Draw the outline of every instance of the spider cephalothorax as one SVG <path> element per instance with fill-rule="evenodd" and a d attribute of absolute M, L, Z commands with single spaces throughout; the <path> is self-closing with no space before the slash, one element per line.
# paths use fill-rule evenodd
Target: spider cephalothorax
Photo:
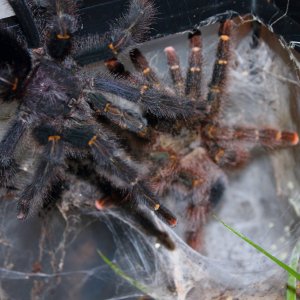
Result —
<path fill-rule="evenodd" d="M 179 60 L 172 46 L 165 49 L 174 85 L 175 93 L 164 87 L 140 51 L 135 48 L 130 53 L 131 60 L 140 74 L 130 74 L 117 59 L 117 55 L 126 48 L 144 40 L 155 11 L 152 2 L 147 0 L 132 0 L 127 13 L 101 38 L 76 39 L 77 20 L 75 7 L 71 1 L 49 1 L 50 18 L 44 31 L 42 50 L 32 51 L 23 47 L 14 36 L 4 30 L 0 29 L 0 95 L 3 101 L 19 101 L 18 111 L 0 144 L 0 180 L 2 185 L 9 185 L 18 171 L 18 163 L 15 158 L 16 150 L 25 139 L 31 140 L 40 152 L 31 182 L 21 190 L 18 204 L 18 218 L 24 219 L 29 212 L 41 208 L 53 187 L 63 180 L 67 180 L 66 172 L 72 160 L 79 162 L 84 159 L 91 162 L 90 168 L 109 188 L 110 196 L 97 204 L 123 206 L 126 211 L 131 212 L 149 234 L 157 236 L 169 249 L 174 247 L 164 233 L 156 227 L 139 207 L 143 203 L 170 225 L 176 225 L 176 218 L 159 202 L 158 195 L 164 196 L 171 188 L 179 191 L 187 202 L 186 217 L 192 221 L 186 233 L 188 242 L 196 249 L 199 227 L 205 218 L 210 202 L 219 199 L 224 189 L 223 167 L 240 165 L 247 160 L 249 151 L 243 148 L 241 141 L 275 148 L 298 144 L 298 135 L 293 132 L 282 132 L 273 128 L 223 127 L 219 119 L 219 112 L 222 105 L 227 68 L 229 61 L 229 48 L 231 21 L 222 22 L 219 34 L 220 40 L 208 95 L 204 98 L 201 92 L 201 34 L 198 29 L 189 34 L 191 48 L 186 79 L 181 74 Z M 111 74 L 90 72 L 75 62 L 82 62 L 84 55 L 97 50 L 105 59 L 105 63 Z M 135 161 L 145 161 L 152 173 L 146 171 Z M 202 145 L 193 149 L 188 146 L 198 140 Z M 183 131 L 187 133 L 178 138 L 178 134 Z"/>

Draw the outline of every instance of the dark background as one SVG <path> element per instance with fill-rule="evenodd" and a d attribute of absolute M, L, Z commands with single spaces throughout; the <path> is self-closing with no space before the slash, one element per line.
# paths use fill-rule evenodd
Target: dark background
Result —
<path fill-rule="evenodd" d="M 240 0 L 236 1 L 228 0 L 160 0 L 154 0 L 159 13 L 158 17 L 153 27 L 152 36 L 161 36 L 178 32 L 190 29 L 199 24 L 204 20 L 210 17 L 221 14 L 218 19 L 224 18 L 224 13 L 228 16 L 251 14 L 255 15 L 266 24 L 272 24 L 273 31 L 277 34 L 283 36 L 286 42 L 296 41 L 300 41 L 300 0 L 273 0 Z M 92 33 L 102 33 L 108 30 L 110 24 L 125 11 L 129 0 L 82 0 L 78 2 L 82 24 L 81 34 Z M 12 17 L 5 21 L 11 26 L 18 25 L 20 18 Z M 295 46 L 296 50 L 300 51 L 300 46 Z"/>
<path fill-rule="evenodd" d="M 241 0 L 237 1 L 227 0 L 223 1 L 219 0 L 164 0 L 160 1 L 156 0 L 155 2 L 159 12 L 159 16 L 154 25 L 153 35 L 165 35 L 183 31 L 191 28 L 202 21 L 214 15 L 223 13 L 227 11 L 229 15 L 242 15 L 250 13 L 262 19 L 265 24 L 271 24 L 278 19 L 278 21 L 273 24 L 273 28 L 276 33 L 283 36 L 287 42 L 294 41 L 300 41 L 300 0 L 291 0 L 288 5 L 288 0 L 278 0 L 274 1 L 266 0 L 258 0 L 254 1 L 246 0 Z M 113 0 L 107 1 L 87 0 L 82 2 L 81 9 L 81 17 L 84 25 L 82 32 L 103 32 L 108 30 L 108 25 L 125 9 L 128 2 L 127 0 Z M 300 52 L 300 47 L 297 48 Z"/>
<path fill-rule="evenodd" d="M 164 0 L 160 1 L 156 0 L 155 2 L 159 12 L 159 17 L 154 27 L 162 34 L 168 34 L 188 29 L 194 23 L 192 21 L 203 20 L 213 15 L 228 11 L 232 11 L 241 15 L 251 13 L 260 17 L 267 23 L 273 18 L 274 21 L 286 12 L 288 0 L 278 0 L 274 1 L 266 0 L 258 0 L 254 1 L 244 0 L 237 1 L 227 0 L 223 1 L 219 0 L 187 0 L 183 1 L 171 0 Z M 81 2 L 81 9 L 86 31 L 104 31 L 108 28 L 107 23 L 117 17 L 126 7 L 128 0 L 113 0 L 107 1 L 99 0 L 86 0 Z M 287 16 L 292 20 L 299 25 L 300 19 L 300 1 L 296 0 L 291 0 L 289 6 Z"/>

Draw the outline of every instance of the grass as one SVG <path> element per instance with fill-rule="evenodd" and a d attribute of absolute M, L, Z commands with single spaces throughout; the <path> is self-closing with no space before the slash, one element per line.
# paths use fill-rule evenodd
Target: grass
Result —
<path fill-rule="evenodd" d="M 218 218 L 219 217 L 213 216 L 230 231 L 246 242 L 271 260 L 276 264 L 287 272 L 288 272 L 287 290 L 286 295 L 286 300 L 297 300 L 296 290 L 297 284 L 297 280 L 300 281 L 300 275 L 297 271 L 298 266 L 299 262 L 300 252 L 300 242 L 298 242 L 293 250 L 290 261 L 289 266 L 271 254 L 263 248 L 257 244 L 241 233 L 237 231 L 223 221 Z"/>
<path fill-rule="evenodd" d="M 297 272 L 300 256 L 300 241 L 297 243 L 292 252 L 289 265 L 286 264 L 271 254 L 263 248 L 241 233 L 234 229 L 216 216 L 214 214 L 214 218 L 220 222 L 224 227 L 237 236 L 253 247 L 258 251 L 267 257 L 276 264 L 283 269 L 288 273 L 287 287 L 286 294 L 286 300 L 297 300 L 297 296 L 296 292 L 297 286 L 297 281 L 300 281 L 300 273 Z M 147 294 L 147 288 L 138 281 L 134 279 L 129 276 L 124 272 L 114 263 L 107 258 L 102 252 L 98 250 L 97 252 L 104 262 L 118 275 L 124 279 L 143 293 Z"/>
<path fill-rule="evenodd" d="M 97 250 L 97 251 L 99 255 L 106 264 L 118 275 L 128 282 L 137 289 L 145 294 L 147 294 L 147 288 L 144 286 L 138 281 L 134 279 L 129 276 L 123 271 L 121 270 L 119 266 L 118 266 L 114 263 L 108 258 L 99 250 Z"/>
<path fill-rule="evenodd" d="M 297 286 L 297 281 L 295 277 L 290 274 L 289 274 L 287 283 L 286 300 L 296 300 L 297 298 L 296 290 Z M 300 242 L 298 242 L 295 246 L 292 252 L 289 265 L 292 269 L 296 270 L 298 269 L 300 254 Z"/>

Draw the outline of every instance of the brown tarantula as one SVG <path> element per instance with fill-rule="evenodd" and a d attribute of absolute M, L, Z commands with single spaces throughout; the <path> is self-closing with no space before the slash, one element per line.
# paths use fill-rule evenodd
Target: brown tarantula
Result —
<path fill-rule="evenodd" d="M 18 111 L 0 144 L 0 183 L 5 186 L 12 182 L 18 170 L 15 154 L 18 147 L 26 139 L 33 140 L 35 146 L 42 150 L 31 182 L 21 192 L 18 202 L 18 218 L 23 219 L 32 211 L 42 207 L 55 185 L 62 181 L 71 161 L 91 160 L 90 169 L 110 187 L 110 198 L 98 201 L 98 206 L 114 204 L 130 211 L 149 233 L 156 236 L 163 235 L 139 208 L 143 203 L 170 225 L 176 225 L 176 217 L 161 204 L 157 195 L 163 195 L 173 186 L 180 186 L 189 204 L 187 215 L 192 221 L 187 237 L 189 244 L 196 248 L 198 227 L 208 207 L 209 199 L 219 198 L 224 188 L 221 177 L 214 178 L 211 171 L 230 165 L 238 166 L 247 160 L 248 154 L 240 142 L 245 141 L 275 148 L 298 144 L 297 133 L 266 129 L 220 126 L 218 118 L 222 100 L 228 62 L 231 20 L 222 22 L 219 34 L 220 38 L 214 70 L 207 97 L 203 99 L 201 92 L 201 34 L 198 29 L 189 34 L 191 50 L 185 84 L 180 71 L 179 61 L 173 47 L 165 48 L 176 93 L 172 93 L 161 84 L 141 52 L 135 48 L 130 55 L 133 63 L 142 75 L 130 74 L 115 57 L 125 49 L 144 40 L 155 13 L 153 2 L 146 0 L 131 0 L 127 13 L 100 39 L 90 37 L 86 43 L 76 36 L 77 22 L 75 5 L 70 1 L 48 0 L 50 19 L 44 30 L 43 49 L 27 50 L 8 30 L 0 29 L 0 97 L 5 101 L 19 101 Z M 76 63 L 94 47 L 106 58 L 105 63 L 111 74 L 97 73 L 92 75 Z M 203 147 L 188 151 L 176 141 L 176 136 L 186 128 L 190 129 L 184 144 L 200 139 Z M 152 172 L 146 174 L 132 158 L 147 161 Z M 169 139 L 175 147 L 166 147 L 161 141 Z"/>
<path fill-rule="evenodd" d="M 156 133 L 152 143 L 147 146 L 148 159 L 153 162 L 153 176 L 149 179 L 159 195 L 164 198 L 170 195 L 185 201 L 185 210 L 183 214 L 187 224 L 185 228 L 185 237 L 188 244 L 195 249 L 201 250 L 202 238 L 201 231 L 211 207 L 217 203 L 222 195 L 225 187 L 225 175 L 222 169 L 238 168 L 244 165 L 249 159 L 251 150 L 258 146 L 274 150 L 274 149 L 298 145 L 298 134 L 294 132 L 282 131 L 272 128 L 264 128 L 241 126 L 236 125 L 232 126 L 224 125 L 221 112 L 226 103 L 226 84 L 228 68 L 230 64 L 230 43 L 232 27 L 232 20 L 226 20 L 221 22 L 219 30 L 219 38 L 212 76 L 208 86 L 208 94 L 204 96 L 201 90 L 202 68 L 202 49 L 201 32 L 198 28 L 188 34 L 190 49 L 187 71 L 185 78 L 182 74 L 179 59 L 174 48 L 170 46 L 164 49 L 169 67 L 169 72 L 173 82 L 173 91 L 163 85 L 140 50 L 136 48 L 130 51 L 130 57 L 134 66 L 142 75 L 147 82 L 143 85 L 143 89 L 154 88 L 161 92 L 167 89 L 171 94 L 186 98 L 190 100 L 194 109 L 197 113 L 190 117 L 188 122 L 184 121 L 177 121 L 167 128 L 160 123 L 155 125 Z M 132 82 L 136 81 L 135 75 L 130 74 L 120 62 L 114 58 L 105 62 L 111 72 Z M 195 141 L 200 144 L 195 147 Z M 110 112 L 103 112 L 104 115 Z"/>

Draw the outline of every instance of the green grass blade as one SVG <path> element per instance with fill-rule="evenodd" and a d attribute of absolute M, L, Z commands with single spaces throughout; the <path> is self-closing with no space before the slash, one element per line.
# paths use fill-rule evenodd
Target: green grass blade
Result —
<path fill-rule="evenodd" d="M 296 289 L 297 281 L 295 277 L 289 274 L 287 284 L 286 300 L 297 300 Z M 299 263 L 300 253 L 300 242 L 298 242 L 295 246 L 292 252 L 291 258 L 289 264 L 291 268 L 297 271 Z"/>
<path fill-rule="evenodd" d="M 217 217 L 215 215 L 214 217 L 221 223 L 230 231 L 242 239 L 250 245 L 256 249 L 267 257 L 274 262 L 280 267 L 287 271 L 290 275 L 294 277 L 298 280 L 300 280 L 300 274 L 292 268 L 275 257 L 260 246 L 239 232 L 235 230 Z"/>
<path fill-rule="evenodd" d="M 141 283 L 134 279 L 129 276 L 120 269 L 116 264 L 111 261 L 99 250 L 97 250 L 97 251 L 99 255 L 106 264 L 118 275 L 124 279 L 128 282 L 133 286 L 142 292 L 146 294 L 148 293 L 147 288 L 141 284 Z"/>

